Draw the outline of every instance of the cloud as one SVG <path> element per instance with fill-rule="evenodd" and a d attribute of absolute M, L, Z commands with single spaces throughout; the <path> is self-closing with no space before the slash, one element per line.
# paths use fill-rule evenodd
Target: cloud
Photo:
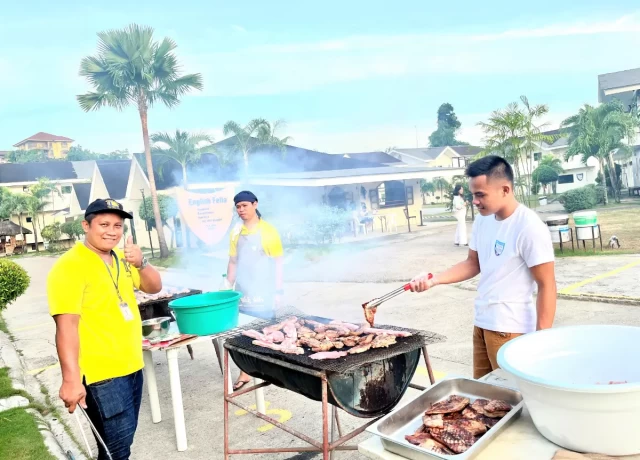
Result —
<path fill-rule="evenodd" d="M 441 33 L 353 36 L 315 42 L 256 45 L 229 52 L 218 52 L 184 56 L 185 68 L 196 69 L 208 77 L 202 96 L 250 96 L 301 92 L 336 83 L 409 76 L 482 75 L 542 75 L 583 72 L 600 73 L 602 69 L 628 68 L 628 50 L 640 47 L 640 14 L 635 13 L 606 20 L 577 20 L 572 22 L 483 33 Z"/>

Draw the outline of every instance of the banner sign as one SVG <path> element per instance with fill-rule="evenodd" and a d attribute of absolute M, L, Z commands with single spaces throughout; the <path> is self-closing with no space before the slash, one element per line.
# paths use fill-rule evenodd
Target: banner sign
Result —
<path fill-rule="evenodd" d="M 200 193 L 177 188 L 177 201 L 183 223 L 201 240 L 208 245 L 213 245 L 220 242 L 230 227 L 235 210 L 233 202 L 234 192 L 234 187 L 228 187 L 214 192 Z"/>

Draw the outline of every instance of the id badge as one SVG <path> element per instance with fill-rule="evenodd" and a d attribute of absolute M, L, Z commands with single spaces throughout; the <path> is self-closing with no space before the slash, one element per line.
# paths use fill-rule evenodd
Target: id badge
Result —
<path fill-rule="evenodd" d="M 122 301 L 119 305 L 125 321 L 132 321 L 134 318 L 133 314 L 129 306 L 126 302 Z"/>

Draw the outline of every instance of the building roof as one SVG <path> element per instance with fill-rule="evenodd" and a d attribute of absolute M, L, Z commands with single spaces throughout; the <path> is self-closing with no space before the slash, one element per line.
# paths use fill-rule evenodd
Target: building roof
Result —
<path fill-rule="evenodd" d="M 18 163 L 6 163 L 0 164 L 0 184 L 28 182 L 37 182 L 38 178 L 45 177 L 51 180 L 63 180 L 78 179 L 77 175 L 72 163 L 65 161 L 50 161 L 48 162 Z"/>
<path fill-rule="evenodd" d="M 7 219 L 5 219 L 0 221 L 0 236 L 14 236 L 20 234 L 31 234 L 31 231 Z"/>
<path fill-rule="evenodd" d="M 378 151 L 372 152 L 366 152 L 348 153 L 343 155 L 344 158 L 348 158 L 371 162 L 371 163 L 384 164 L 402 163 L 401 160 L 388 154 L 384 152 Z"/>
<path fill-rule="evenodd" d="M 86 210 L 89 203 L 90 195 L 92 184 L 90 183 L 77 183 L 73 184 L 79 204 L 81 210 Z"/>
<path fill-rule="evenodd" d="M 110 198 L 117 200 L 122 199 L 126 197 L 127 189 L 131 166 L 131 160 L 97 160 L 96 163 L 107 189 Z"/>
<path fill-rule="evenodd" d="M 484 148 L 483 147 L 473 146 L 451 146 L 449 147 L 455 151 L 455 152 L 461 156 L 466 157 L 471 157 L 476 155 L 484 150 Z"/>
<path fill-rule="evenodd" d="M 52 141 L 73 142 L 73 139 L 68 138 L 63 136 L 59 136 L 43 132 L 39 132 L 21 141 L 14 145 L 14 147 L 18 147 L 23 144 L 30 141 L 41 142 Z"/>
<path fill-rule="evenodd" d="M 632 104 L 634 95 L 640 88 L 640 68 L 621 71 L 598 75 L 598 102 L 602 103 L 607 102 L 614 98 L 618 99 L 626 106 Z"/>
<path fill-rule="evenodd" d="M 91 180 L 93 178 L 93 174 L 96 166 L 96 160 L 86 160 L 84 161 L 72 161 L 73 166 L 79 179 L 87 179 Z"/>

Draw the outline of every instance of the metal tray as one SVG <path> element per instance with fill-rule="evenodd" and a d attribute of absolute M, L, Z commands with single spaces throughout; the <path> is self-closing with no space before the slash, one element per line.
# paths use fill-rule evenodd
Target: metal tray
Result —
<path fill-rule="evenodd" d="M 370 427 L 366 431 L 380 437 L 385 449 L 397 454 L 413 460 L 434 459 L 470 459 L 475 457 L 503 430 L 520 416 L 524 405 L 522 395 L 516 390 L 510 388 L 466 378 L 451 378 L 440 381 L 424 391 L 414 399 L 381 419 Z M 431 404 L 447 398 L 453 394 L 469 397 L 472 402 L 479 398 L 504 400 L 513 406 L 512 410 L 493 427 L 486 432 L 473 446 L 464 453 L 451 455 L 435 453 L 412 444 L 405 440 L 405 436 L 414 433 L 422 424 L 422 416 Z"/>

